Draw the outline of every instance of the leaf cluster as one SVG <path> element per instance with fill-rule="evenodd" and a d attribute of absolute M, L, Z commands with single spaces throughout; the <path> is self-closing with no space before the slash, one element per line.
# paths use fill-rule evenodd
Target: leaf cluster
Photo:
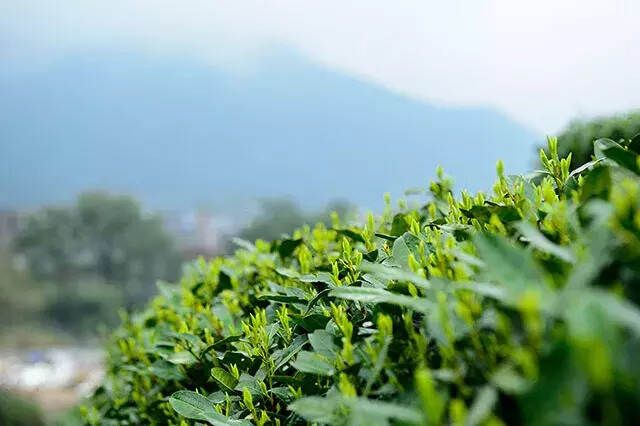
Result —
<path fill-rule="evenodd" d="M 599 117 L 587 120 L 573 120 L 558 136 L 558 149 L 561 157 L 565 157 L 572 152 L 574 164 L 580 165 L 586 163 L 591 160 L 594 153 L 593 141 L 603 138 L 607 138 L 619 143 L 624 144 L 629 141 L 635 136 L 640 134 L 640 111 L 636 110 L 628 113 Z"/>
<path fill-rule="evenodd" d="M 85 409 L 86 423 L 97 425 L 286 424 L 385 425 L 390 424 L 455 425 L 554 424 L 632 424 L 640 422 L 640 366 L 636 357 L 640 343 L 640 153 L 634 145 L 599 139 L 595 144 L 596 159 L 573 170 L 558 154 L 557 141 L 549 139 L 549 155 L 540 154 L 545 168 L 534 176 L 506 176 L 500 162 L 492 192 L 454 196 L 449 179 L 440 171 L 430 188 L 430 199 L 421 207 L 411 208 L 403 201 L 394 210 L 389 201 L 381 216 L 369 215 L 362 226 L 348 226 L 335 217 L 332 226 L 302 227 L 287 239 L 247 242 L 232 256 L 194 263 L 177 286 L 164 285 L 146 310 L 125 319 L 108 347 L 108 375 Z"/>

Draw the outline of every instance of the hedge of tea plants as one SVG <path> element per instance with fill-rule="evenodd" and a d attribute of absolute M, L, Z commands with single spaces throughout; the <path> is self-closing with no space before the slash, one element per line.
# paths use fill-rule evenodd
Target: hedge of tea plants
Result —
<path fill-rule="evenodd" d="M 593 151 L 593 141 L 600 138 L 608 138 L 618 142 L 630 139 L 635 135 L 640 133 L 640 110 L 636 110 L 625 113 L 599 117 L 586 120 L 573 120 L 558 136 L 558 151 L 560 156 L 568 155 L 571 151 L 574 163 L 579 164 L 590 161 Z"/>
<path fill-rule="evenodd" d="M 497 180 L 491 192 L 454 196 L 451 180 L 439 171 L 438 180 L 431 183 L 425 205 L 414 207 L 402 201 L 396 209 L 389 203 L 381 216 L 368 215 L 362 226 L 350 226 L 334 216 L 332 226 L 303 227 L 290 236 L 269 243 L 240 241 L 241 248 L 232 256 L 196 262 L 176 285 L 160 284 L 160 293 L 143 312 L 125 318 L 108 345 L 107 378 L 83 410 L 86 422 L 93 425 L 283 425 L 287 424 L 388 425 L 639 424 L 640 414 L 640 137 L 620 143 L 609 140 L 595 141 L 595 159 L 572 169 L 570 158 L 558 158 L 556 140 L 550 139 L 547 153 L 540 152 L 544 169 L 528 176 L 507 176 L 497 164 Z"/>

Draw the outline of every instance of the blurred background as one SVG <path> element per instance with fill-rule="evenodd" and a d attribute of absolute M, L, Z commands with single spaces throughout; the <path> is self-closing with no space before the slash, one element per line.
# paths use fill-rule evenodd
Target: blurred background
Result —
<path fill-rule="evenodd" d="M 380 211 L 385 191 L 398 200 L 407 188 L 426 188 L 438 165 L 455 178 L 456 189 L 482 190 L 491 187 L 496 160 L 503 159 L 509 173 L 524 173 L 537 167 L 537 150 L 546 135 L 558 135 L 563 152 L 574 151 L 574 167 L 589 159 L 594 137 L 629 138 L 640 131 L 639 27 L 640 3 L 634 0 L 521 2 L 512 0 L 306 2 L 302 1 L 130 0 L 6 0 L 0 3 L 0 424 L 72 424 L 73 414 L 66 411 L 97 384 L 101 376 L 100 337 L 118 322 L 118 311 L 136 309 L 156 293 L 156 281 L 176 282 L 185 261 L 232 252 L 232 237 L 274 239 L 305 223 L 328 222 L 332 211 L 355 220 L 366 210 Z"/>

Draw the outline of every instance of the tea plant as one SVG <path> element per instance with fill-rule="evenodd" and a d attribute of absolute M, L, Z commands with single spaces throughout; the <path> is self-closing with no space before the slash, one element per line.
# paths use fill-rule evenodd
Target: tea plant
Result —
<path fill-rule="evenodd" d="M 550 139 L 548 153 L 540 152 L 544 169 L 531 176 L 507 176 L 500 161 L 493 192 L 453 196 L 451 180 L 438 170 L 438 180 L 430 184 L 428 203 L 413 209 L 404 201 L 394 210 L 389 203 L 380 217 L 369 214 L 363 226 L 347 226 L 335 215 L 332 226 L 302 227 L 291 236 L 270 243 L 238 241 L 242 247 L 234 256 L 196 262 L 177 285 L 160 284 L 160 294 L 146 310 L 124 320 L 108 346 L 108 375 L 84 411 L 88 425 L 180 425 L 303 424 L 370 425 L 637 424 L 640 420 L 640 364 L 637 359 L 640 342 L 640 159 L 636 142 L 624 146 L 610 140 L 595 141 L 596 160 L 571 170 L 570 159 L 559 159 L 556 139 Z"/>
<path fill-rule="evenodd" d="M 571 151 L 575 164 L 581 164 L 590 161 L 594 153 L 593 146 L 593 141 L 600 138 L 608 138 L 620 143 L 624 143 L 640 132 L 640 111 L 636 110 L 622 114 L 618 114 L 593 118 L 588 120 L 573 120 L 558 136 L 558 149 L 560 156 L 567 156 Z"/>

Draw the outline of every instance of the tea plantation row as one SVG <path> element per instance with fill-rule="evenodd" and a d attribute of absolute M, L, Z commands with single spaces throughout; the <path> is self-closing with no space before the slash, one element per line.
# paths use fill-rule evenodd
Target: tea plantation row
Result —
<path fill-rule="evenodd" d="M 243 242 L 234 256 L 198 262 L 182 277 L 179 286 L 160 284 L 160 293 L 143 312 L 127 317 L 109 342 L 107 378 L 84 409 L 84 419 L 90 425 L 245 425 L 325 424 L 368 425 L 638 424 L 640 420 L 640 307 L 640 137 L 619 144 L 608 139 L 595 141 L 596 159 L 570 171 L 570 159 L 558 158 L 556 141 L 550 138 L 548 154 L 540 153 L 544 169 L 528 176 L 506 176 L 499 162 L 493 192 L 454 196 L 451 182 L 440 170 L 424 206 L 413 207 L 402 201 L 395 210 L 389 203 L 381 217 L 368 216 L 363 226 L 350 226 L 334 216 L 333 226 L 303 227 L 289 237 L 273 242 Z"/>

